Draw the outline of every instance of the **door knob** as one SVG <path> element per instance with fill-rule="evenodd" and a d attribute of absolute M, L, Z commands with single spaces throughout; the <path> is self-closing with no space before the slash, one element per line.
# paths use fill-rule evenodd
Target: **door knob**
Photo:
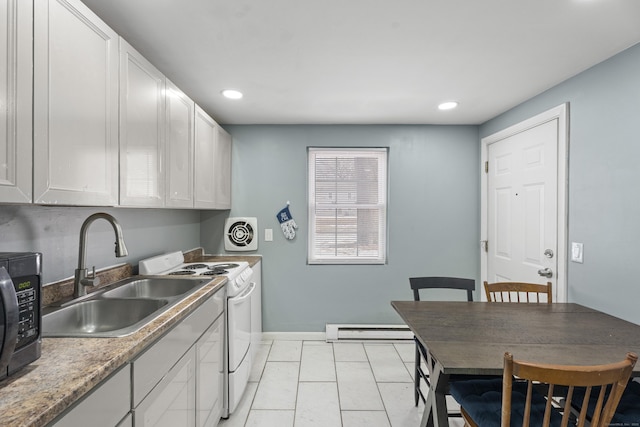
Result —
<path fill-rule="evenodd" d="M 551 278 L 553 275 L 553 273 L 551 269 L 550 268 L 547 268 L 543 269 L 539 269 L 538 272 L 539 275 L 544 277 Z"/>

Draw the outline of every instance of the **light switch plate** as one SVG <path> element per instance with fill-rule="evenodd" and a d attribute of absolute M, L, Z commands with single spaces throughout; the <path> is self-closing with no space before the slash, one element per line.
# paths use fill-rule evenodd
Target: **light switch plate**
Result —
<path fill-rule="evenodd" d="M 572 242 L 571 247 L 571 261 L 574 262 L 579 263 L 583 263 L 583 244 L 581 243 L 576 242 Z"/>
<path fill-rule="evenodd" d="M 266 240 L 268 242 L 273 241 L 273 230 L 271 229 L 265 229 L 265 242 Z"/>

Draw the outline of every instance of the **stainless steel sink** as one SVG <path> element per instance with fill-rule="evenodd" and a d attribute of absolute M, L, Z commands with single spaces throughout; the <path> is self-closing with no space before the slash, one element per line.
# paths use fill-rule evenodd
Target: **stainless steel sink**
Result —
<path fill-rule="evenodd" d="M 46 315 L 43 320 L 43 332 L 45 336 L 122 336 L 132 332 L 138 328 L 140 322 L 146 323 L 148 317 L 168 304 L 168 300 L 154 299 L 98 299 L 84 301 L 65 307 L 53 313 Z"/>
<path fill-rule="evenodd" d="M 211 280 L 209 279 L 203 279 L 199 280 L 179 278 L 167 278 L 165 279 L 145 278 L 132 281 L 108 291 L 104 292 L 102 295 L 109 298 L 160 298 L 175 297 L 186 293 L 200 287 Z"/>
<path fill-rule="evenodd" d="M 134 277 L 117 282 L 89 295 L 67 303 L 61 307 L 47 307 L 42 322 L 42 332 L 44 337 L 122 337 L 137 331 L 189 295 L 210 282 L 212 278 L 177 278 L 167 277 L 144 278 Z"/>

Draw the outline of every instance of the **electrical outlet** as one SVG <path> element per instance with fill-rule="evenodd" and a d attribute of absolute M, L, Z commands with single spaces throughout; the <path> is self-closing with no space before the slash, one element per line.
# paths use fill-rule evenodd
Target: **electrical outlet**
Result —
<path fill-rule="evenodd" d="M 581 243 L 576 242 L 572 242 L 571 247 L 571 261 L 574 262 L 579 263 L 583 263 L 583 244 Z"/>
<path fill-rule="evenodd" d="M 264 240 L 268 242 L 273 241 L 273 230 L 271 229 L 265 229 L 265 235 Z"/>

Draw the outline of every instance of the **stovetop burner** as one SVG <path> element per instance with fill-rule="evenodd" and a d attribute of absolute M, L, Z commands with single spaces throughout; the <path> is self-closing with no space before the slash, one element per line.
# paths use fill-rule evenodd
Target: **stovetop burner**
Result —
<path fill-rule="evenodd" d="M 180 271 L 176 271 L 168 273 L 168 275 L 192 275 L 196 274 L 196 272 L 191 270 L 178 270 Z"/>
<path fill-rule="evenodd" d="M 200 273 L 200 275 L 208 276 L 212 276 L 223 275 L 230 273 L 228 272 L 230 271 L 219 268 L 216 268 Z"/>
<path fill-rule="evenodd" d="M 208 268 L 213 270 L 218 269 L 231 269 L 239 267 L 241 265 L 234 263 L 223 263 L 219 264 L 216 264 L 208 266 Z"/>
<path fill-rule="evenodd" d="M 191 265 L 186 265 L 182 267 L 183 269 L 190 270 L 194 270 L 208 268 L 212 268 L 205 264 L 189 264 Z"/>

